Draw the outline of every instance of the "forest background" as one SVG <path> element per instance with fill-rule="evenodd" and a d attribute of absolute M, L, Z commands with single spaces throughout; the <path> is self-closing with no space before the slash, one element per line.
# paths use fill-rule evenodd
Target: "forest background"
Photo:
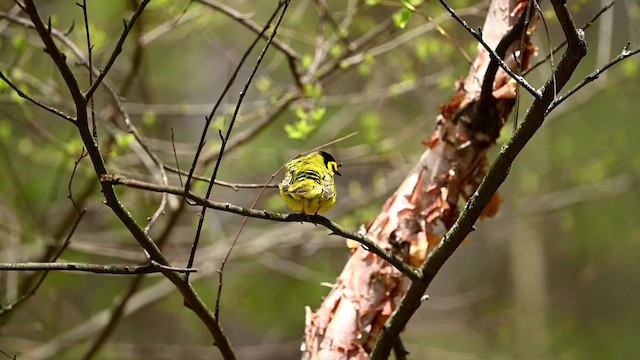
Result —
<path fill-rule="evenodd" d="M 639 274 L 640 152 L 637 106 L 639 59 L 632 57 L 617 65 L 556 109 L 516 161 L 500 193 L 504 201 L 497 216 L 481 223 L 449 261 L 427 292 L 430 296 L 401 336 L 413 359 L 549 358 L 560 359 L 626 359 L 640 356 L 635 342 L 640 329 Z M 242 105 L 216 179 L 241 184 L 264 184 L 292 156 L 341 138 L 326 149 L 343 163 L 338 184 L 339 201 L 327 217 L 353 231 L 371 221 L 424 151 L 441 104 L 450 101 L 456 81 L 466 76 L 478 43 L 435 2 L 420 4 L 418 12 L 408 12 L 400 1 L 293 1 Z M 144 10 L 107 78 L 123 97 L 123 107 L 151 150 L 168 166 L 189 170 L 207 116 L 255 34 L 245 26 L 248 21 L 261 29 L 274 11 L 272 1 L 233 1 L 220 8 L 217 1 L 153 1 Z M 94 169 L 87 157 L 77 163 L 84 147 L 72 125 L 24 100 L 0 81 L 0 219 L 0 262 L 30 262 L 66 238 L 82 209 L 87 209 L 58 261 L 115 264 L 144 262 L 144 254 L 129 232 L 103 203 Z M 0 318 L 0 350 L 19 359 L 142 359 L 211 358 L 219 355 L 198 318 L 182 305 L 182 295 L 159 273 L 141 278 L 52 271 L 34 295 Z M 279 223 L 250 219 L 243 230 L 225 268 L 219 319 L 241 359 L 297 359 L 304 327 L 305 305 L 315 311 L 351 252 L 344 240 L 310 224 Z M 73 107 L 68 92 L 35 32 L 10 19 L 24 16 L 12 1 L 2 0 L 0 6 L 0 68 L 21 90 L 63 111 Z M 640 2 L 622 0 L 601 15 L 585 33 L 589 51 L 570 86 L 611 60 L 630 42 L 633 49 L 640 45 Z M 99 88 L 94 98 L 100 143 L 111 174 L 158 183 L 134 135 L 127 131 L 106 90 Z M 244 219 L 239 215 L 210 210 L 206 216 L 195 265 L 194 286 L 206 304 L 215 305 L 219 268 Z M 164 212 L 150 232 L 154 239 L 165 238 L 163 252 L 175 266 L 185 267 L 201 210 L 170 195 Z M 129 19 L 139 4 L 135 1 L 87 1 L 94 67 L 106 64 L 122 31 L 122 19 Z M 240 92 L 256 60 L 248 60 L 214 118 L 202 156 L 210 161 L 201 174 L 210 177 L 221 142 L 217 130 L 226 131 Z M 38 2 L 42 18 L 51 17 L 51 26 L 65 33 L 86 54 L 83 9 L 73 1 Z M 121 201 L 142 225 L 156 211 L 162 195 L 118 186 Z M 533 38 L 541 59 L 564 37 L 549 3 L 540 3 L 549 34 L 541 22 Z M 211 199 L 251 208 L 261 188 L 215 187 Z M 0 304 L 9 304 L 23 294 L 28 272 L 0 272 Z M 483 23 L 489 3 L 458 0 L 449 2 L 476 30 Z M 610 2 L 576 1 L 568 7 L 580 27 Z M 276 189 L 268 188 L 255 208 L 288 212 Z M 551 72 L 548 61 L 526 76 L 538 88 Z M 128 306 L 110 334 L 103 329 L 124 297 Z M 86 69 L 69 60 L 84 89 L 89 83 Z M 514 124 L 503 127 L 498 146 L 510 137 Z M 532 100 L 523 94 L 519 104 L 521 117 Z M 179 186 L 184 179 L 167 170 L 169 183 Z M 349 41 L 363 38 L 361 48 L 348 52 Z M 194 181 L 193 190 L 203 195 L 207 183 Z M 292 60 L 302 76 L 291 77 Z"/>

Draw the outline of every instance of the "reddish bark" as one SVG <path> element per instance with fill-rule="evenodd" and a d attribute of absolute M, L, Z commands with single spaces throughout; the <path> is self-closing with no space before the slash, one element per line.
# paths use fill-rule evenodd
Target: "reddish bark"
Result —
<path fill-rule="evenodd" d="M 455 93 L 450 102 L 441 107 L 441 113 L 436 118 L 436 127 L 428 141 L 423 142 L 427 149 L 395 193 L 386 201 L 381 212 L 367 227 L 365 234 L 389 251 L 396 254 L 412 265 L 418 267 L 425 261 L 427 255 L 456 220 L 459 207 L 477 187 L 485 173 L 487 165 L 487 151 L 495 142 L 515 103 L 516 95 L 516 83 L 502 70 L 497 71 L 492 90 L 493 98 L 488 108 L 477 106 L 481 93 L 482 83 L 490 61 L 489 53 L 479 44 L 478 53 L 467 78 L 459 82 Z M 353 246 L 351 256 L 331 291 L 314 314 L 307 306 L 305 336 L 302 359 L 367 359 L 381 330 L 404 296 L 410 280 L 382 259 L 358 246 Z M 525 11 L 527 0 L 493 0 L 483 28 L 483 40 L 494 48 Z M 515 71 L 518 65 L 513 56 L 520 44 L 520 35 L 507 52 L 505 63 Z M 527 36 L 523 58 L 524 69 L 536 51 Z M 498 210 L 501 200 L 497 194 L 483 215 L 492 217 Z"/>

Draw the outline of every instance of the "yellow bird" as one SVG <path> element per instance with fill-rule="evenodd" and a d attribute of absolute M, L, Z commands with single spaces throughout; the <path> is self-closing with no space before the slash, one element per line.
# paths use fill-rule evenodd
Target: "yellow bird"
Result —
<path fill-rule="evenodd" d="M 290 208 L 295 211 L 300 211 L 301 213 L 314 214 L 326 212 L 334 206 L 337 197 L 334 176 L 341 175 L 337 170 L 340 165 L 336 161 L 333 156 L 326 152 L 322 151 L 318 151 L 302 157 L 297 158 L 286 164 L 286 172 L 283 180 L 279 185 L 280 193 Z"/>

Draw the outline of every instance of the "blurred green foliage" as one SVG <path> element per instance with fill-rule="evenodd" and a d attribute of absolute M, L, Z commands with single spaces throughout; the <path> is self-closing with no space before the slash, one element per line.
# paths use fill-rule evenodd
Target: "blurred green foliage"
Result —
<path fill-rule="evenodd" d="M 640 357 L 635 341 L 640 328 L 638 261 L 640 246 L 639 203 L 640 155 L 638 112 L 638 58 L 633 58 L 612 69 L 606 79 L 599 79 L 557 110 L 517 160 L 511 176 L 500 192 L 507 201 L 497 219 L 483 223 L 440 273 L 428 294 L 432 296 L 405 331 L 405 343 L 415 358 L 534 359 L 516 345 L 518 311 L 511 262 L 527 255 L 508 252 L 512 241 L 528 241 L 513 224 L 521 220 L 543 238 L 545 314 L 531 313 L 523 316 L 546 318 L 546 359 L 630 359 Z M 299 89 L 292 79 L 286 58 L 272 46 L 242 106 L 231 141 L 254 130 L 288 93 L 300 91 L 300 97 L 248 142 L 224 156 L 218 179 L 241 183 L 264 183 L 292 156 L 353 132 L 358 134 L 327 148 L 344 164 L 338 183 L 338 206 L 327 215 L 352 230 L 370 221 L 424 150 L 421 141 L 429 138 L 439 106 L 449 100 L 456 82 L 465 76 L 469 66 L 458 49 L 473 55 L 477 44 L 435 2 L 367 1 L 327 1 L 329 15 L 339 20 L 351 15 L 350 26 L 337 32 L 342 38 L 329 47 L 321 71 L 335 63 L 336 70 L 325 78 L 310 77 Z M 107 79 L 117 88 L 133 76 L 133 88 L 123 97 L 131 119 L 165 163 L 188 172 L 205 118 L 254 34 L 226 17 L 195 2 L 153 0 Z M 89 159 L 83 160 L 71 186 L 68 179 L 83 146 L 71 125 L 24 101 L 0 81 L 0 252 L 4 260 L 12 248 L 23 261 L 35 259 L 59 228 L 69 229 L 62 216 L 73 209 L 67 197 L 70 186 L 76 198 L 89 188 L 88 212 L 61 260 L 100 263 L 135 263 L 145 257 L 124 227 L 103 204 Z M 315 309 L 329 290 L 319 282 L 334 282 L 349 253 L 343 241 L 314 226 L 250 220 L 227 265 L 220 311 L 223 324 L 237 347 L 281 342 L 295 359 L 304 324 L 304 306 Z M 0 327 L 0 350 L 20 354 L 54 339 L 114 304 L 128 288 L 131 278 L 56 273 L 50 276 L 35 297 Z M 97 359 L 138 358 L 155 346 L 172 345 L 184 350 L 211 345 L 205 329 L 173 292 L 123 320 Z M 63 83 L 34 33 L 0 19 L 0 69 L 26 93 L 67 113 L 73 108 Z M 133 136 L 124 130 L 106 92 L 99 90 L 95 96 L 101 148 L 111 172 L 158 183 Z M 318 10 L 312 1 L 294 2 L 277 37 L 301 55 L 297 70 L 304 75 L 314 67 L 319 30 L 325 37 L 338 36 L 330 26 L 318 27 Z M 195 285 L 213 309 L 218 279 L 215 271 L 238 230 L 242 218 L 209 210 L 197 266 L 214 270 Z M 104 66 L 131 11 L 127 1 L 90 1 L 89 12 L 95 65 Z M 82 14 L 73 1 L 38 2 L 43 16 L 51 16 L 52 25 L 64 31 L 75 25 L 68 37 L 86 52 Z M 165 252 L 178 266 L 185 264 L 200 209 L 189 206 L 169 236 Z M 210 129 L 204 153 L 216 152 L 220 145 L 218 130 L 226 131 L 242 85 L 249 73 L 247 66 L 225 99 Z M 156 210 L 161 195 L 118 187 L 123 203 L 141 225 Z M 614 52 L 639 34 L 637 4 L 628 5 L 628 12 L 616 10 L 611 47 Z M 259 191 L 214 187 L 212 199 L 250 207 Z M 272 11 L 272 2 L 226 2 L 261 26 Z M 548 4 L 542 4 L 553 44 L 540 34 L 535 38 L 542 55 L 563 37 Z M 388 21 L 391 26 L 361 51 L 349 54 L 348 44 Z M 450 2 L 457 9 L 475 6 L 477 15 L 465 17 L 473 27 L 481 26 L 487 4 L 462 0 Z M 599 2 L 581 1 L 571 5 L 579 25 L 599 9 Z M 404 42 L 399 38 L 429 22 L 411 10 L 413 5 L 441 26 Z M 286 211 L 275 189 L 268 189 L 257 206 L 276 211 Z M 55 359 L 80 359 L 92 339 L 73 344 Z M 69 62 L 84 89 L 88 88 L 88 75 L 65 47 Z M 574 81 L 599 67 L 591 50 Z M 551 71 L 544 65 L 527 79 L 539 87 Z M 587 34 L 590 50 L 598 49 L 597 24 Z M 0 294 L 8 294 L 9 275 L 0 272 Z M 162 233 L 170 211 L 150 233 L 155 239 Z M 135 40 L 147 41 L 140 59 L 136 60 Z M 160 286 L 167 281 L 153 276 L 142 287 Z M 512 130 L 511 122 L 503 130 L 499 143 L 505 142 Z M 10 11 L 14 2 L 0 0 L 0 11 Z M 170 173 L 170 184 L 179 186 L 184 179 Z M 196 181 L 193 190 L 203 194 L 206 184 Z M 520 112 L 521 119 L 530 100 L 523 96 Z M 443 31 L 458 43 L 450 42 L 438 31 Z M 439 73 L 437 79 L 425 80 L 426 76 Z M 123 345 L 141 348 L 126 352 Z M 201 173 L 211 175 L 211 164 Z"/>

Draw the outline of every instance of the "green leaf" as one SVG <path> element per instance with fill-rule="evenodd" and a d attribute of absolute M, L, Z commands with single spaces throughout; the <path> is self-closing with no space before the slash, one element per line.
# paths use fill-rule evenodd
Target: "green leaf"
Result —
<path fill-rule="evenodd" d="M 308 116 L 307 112 L 301 107 L 298 107 L 295 112 L 296 117 L 300 120 L 306 120 Z"/>
<path fill-rule="evenodd" d="M 116 144 L 122 149 L 129 149 L 132 143 L 134 142 L 135 138 L 133 134 L 127 133 L 128 134 L 123 134 L 116 137 Z"/>
<path fill-rule="evenodd" d="M 375 112 L 365 112 L 362 116 L 360 121 L 361 127 L 362 132 L 367 142 L 372 144 L 376 143 L 380 140 L 381 136 L 381 119 L 379 113 Z"/>
<path fill-rule="evenodd" d="M 335 44 L 337 45 L 332 46 L 330 50 L 330 54 L 333 58 L 337 58 L 338 57 L 343 53 L 343 46 L 340 44 Z"/>
<path fill-rule="evenodd" d="M 382 2 L 382 0 L 367 0 L 365 1 L 366 5 L 373 6 L 374 6 Z"/>
<path fill-rule="evenodd" d="M 16 35 L 12 40 L 12 45 L 15 51 L 18 52 L 22 52 L 25 48 L 27 44 L 26 39 L 25 37 L 21 35 Z"/>
<path fill-rule="evenodd" d="M 323 93 L 322 88 L 320 84 L 315 84 L 307 83 L 305 84 L 304 85 L 304 89 L 305 97 L 314 99 L 318 99 L 322 97 Z"/>
<path fill-rule="evenodd" d="M 151 111 L 147 111 L 143 114 L 142 119 L 142 121 L 143 125 L 149 127 L 153 126 L 156 122 L 157 121 L 157 117 L 155 113 Z"/>
<path fill-rule="evenodd" d="M 217 130 L 221 131 L 225 129 L 226 125 L 226 116 L 222 115 L 220 115 L 215 118 L 213 122 L 213 127 Z"/>
<path fill-rule="evenodd" d="M 271 87 L 271 82 L 268 78 L 263 76 L 264 77 L 261 77 L 257 80 L 256 85 L 257 88 L 260 92 L 265 93 L 269 91 Z"/>
<path fill-rule="evenodd" d="M 320 121 L 324 116 L 326 112 L 326 108 L 322 107 L 318 107 L 320 108 L 313 109 L 311 112 L 311 118 L 315 121 Z"/>
<path fill-rule="evenodd" d="M 366 54 L 362 63 L 358 66 L 357 70 L 360 75 L 367 76 L 371 74 L 373 69 L 373 65 L 375 62 L 375 57 L 370 54 Z"/>
<path fill-rule="evenodd" d="M 100 51 L 105 45 L 108 39 L 108 37 L 106 33 L 94 25 L 90 23 L 89 25 L 89 29 L 91 37 L 91 42 L 93 47 L 92 51 L 94 54 Z M 83 32 L 83 36 L 85 36 L 84 34 Z"/>
<path fill-rule="evenodd" d="M 307 70 L 310 69 L 311 65 L 312 65 L 313 59 L 310 55 L 304 55 L 302 59 L 302 63 L 301 64 L 303 68 L 303 69 Z"/>
<path fill-rule="evenodd" d="M 395 24 L 397 28 L 404 29 L 410 20 L 412 15 L 412 14 L 411 10 L 410 10 L 406 8 L 400 10 L 393 14 L 393 19 Z"/>
<path fill-rule="evenodd" d="M 303 137 L 302 135 L 293 125 L 289 124 L 285 124 L 284 129 L 288 137 L 292 139 L 298 140 L 302 138 Z"/>

